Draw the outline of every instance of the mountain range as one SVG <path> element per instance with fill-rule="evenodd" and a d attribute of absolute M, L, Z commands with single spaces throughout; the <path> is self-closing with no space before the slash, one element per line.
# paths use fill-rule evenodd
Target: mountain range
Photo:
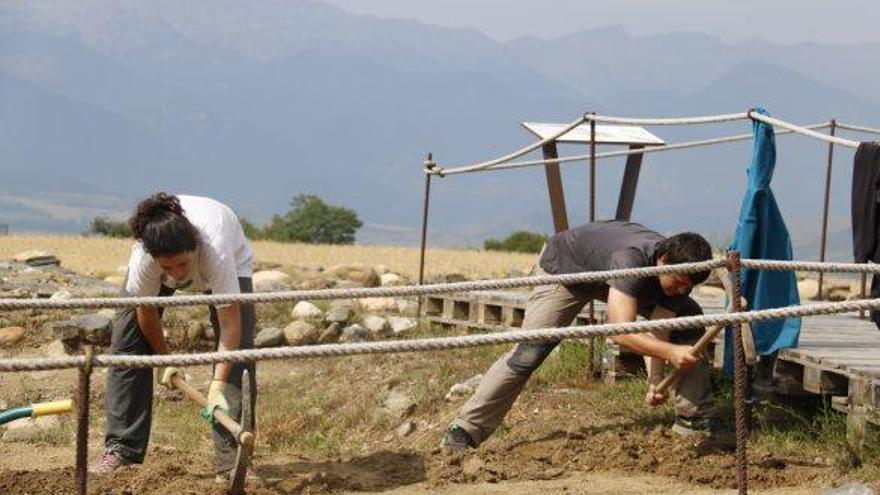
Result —
<path fill-rule="evenodd" d="M 216 196 L 256 223 L 286 210 L 289 198 L 300 193 L 318 194 L 329 202 L 354 208 L 365 223 L 357 242 L 411 244 L 417 242 L 423 184 L 422 163 L 429 152 L 442 167 L 481 161 L 526 145 L 535 139 L 518 125 L 524 121 L 567 122 L 587 111 L 616 115 L 677 116 L 737 112 L 759 105 L 785 120 L 804 123 L 838 120 L 880 127 L 880 66 L 865 62 L 880 56 L 880 43 L 839 46 L 815 43 L 784 45 L 758 40 L 728 44 L 706 32 L 634 36 L 621 27 L 590 29 L 553 39 L 526 37 L 502 43 L 473 30 L 443 28 L 410 20 L 354 15 L 326 3 L 306 0 L 243 0 L 139 1 L 35 0 L 0 5 L 0 223 L 9 223 L 12 231 L 80 232 L 97 213 L 123 218 L 137 200 L 160 189 Z M 745 182 L 750 145 L 746 142 L 703 149 L 646 155 L 633 218 L 664 231 L 700 230 L 721 243 L 732 232 Z M 432 187 L 431 244 L 468 246 L 520 229 L 547 232 L 552 228 L 542 170 L 536 168 L 436 178 Z M 802 258 L 815 258 L 827 146 L 803 137 L 781 136 L 774 188 Z M 849 250 L 848 202 L 853 152 L 837 147 L 832 176 L 832 255 L 845 260 Z M 587 169 L 582 162 L 563 166 L 571 223 L 586 221 Z M 598 162 L 598 217 L 612 216 L 623 166 L 620 159 Z M 749 132 L 747 121 L 721 125 L 649 129 L 668 142 Z M 584 153 L 583 147 L 563 146 L 560 153 Z"/>

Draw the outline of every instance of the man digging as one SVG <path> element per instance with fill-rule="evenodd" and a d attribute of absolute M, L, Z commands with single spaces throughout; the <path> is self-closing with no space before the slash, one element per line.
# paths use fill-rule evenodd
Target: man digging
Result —
<path fill-rule="evenodd" d="M 656 266 L 710 260 L 712 253 L 709 243 L 697 233 L 683 233 L 667 238 L 637 223 L 617 221 L 594 222 L 558 233 L 549 239 L 539 258 L 536 268 L 537 274 L 559 274 Z M 597 299 L 606 302 L 608 323 L 634 322 L 639 314 L 647 318 L 662 318 L 703 314 L 700 305 L 688 296 L 693 286 L 705 281 L 709 275 L 707 271 L 691 274 L 668 274 L 645 278 L 616 279 L 602 282 L 567 285 L 548 285 L 535 287 L 529 296 L 522 328 L 531 329 L 568 326 L 587 303 Z M 490 437 L 512 406 L 532 374 L 560 342 L 520 343 L 493 364 L 483 378 L 474 394 L 461 408 L 458 415 L 443 436 L 442 446 L 455 452 L 475 448 Z M 676 417 L 672 430 L 683 435 L 710 435 L 711 420 L 715 414 L 708 363 L 691 354 L 691 346 L 705 331 L 699 328 L 670 332 L 668 342 L 651 333 L 612 336 L 612 341 L 662 364 L 662 359 L 684 372 L 672 390 Z M 656 366 L 649 365 L 649 387 L 646 401 L 653 406 L 665 402 L 667 396 L 654 390 L 661 377 Z"/>

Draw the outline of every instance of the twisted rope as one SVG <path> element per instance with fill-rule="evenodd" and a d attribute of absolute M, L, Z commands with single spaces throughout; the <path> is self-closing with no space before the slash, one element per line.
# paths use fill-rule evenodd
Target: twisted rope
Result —
<path fill-rule="evenodd" d="M 473 171 L 489 167 L 512 160 L 533 151 L 546 144 L 553 142 L 558 138 L 585 122 L 586 116 L 591 114 L 587 114 L 578 118 L 568 124 L 556 133 L 542 140 L 498 158 L 470 165 L 464 166 L 453 167 L 454 169 L 463 170 L 471 170 Z M 425 173 L 445 176 L 445 171 L 440 167 L 425 167 Z"/>
<path fill-rule="evenodd" d="M 689 117 L 667 118 L 636 118 L 598 115 L 585 115 L 585 120 L 592 120 L 597 122 L 621 124 L 640 125 L 684 125 L 727 122 L 747 119 L 750 116 L 748 112 L 723 114 L 716 115 Z"/>
<path fill-rule="evenodd" d="M 493 290 L 532 286 L 557 284 L 568 285 L 599 282 L 615 279 L 652 277 L 663 274 L 703 272 L 724 266 L 725 260 L 709 260 L 702 262 L 664 265 L 659 266 L 553 275 L 549 275 L 414 286 L 341 289 L 300 290 L 265 293 L 202 295 L 191 295 L 164 297 L 85 298 L 62 300 L 38 299 L 0 299 L 0 309 L 78 309 L 145 307 L 172 307 L 207 304 L 258 303 L 298 300 L 316 300 L 411 296 L 484 290 Z"/>
<path fill-rule="evenodd" d="M 639 148 L 600 153 L 595 155 L 595 159 L 601 159 L 645 153 L 651 153 L 701 147 L 732 142 L 746 141 L 752 139 L 752 133 L 715 138 Z M 444 168 L 435 168 L 425 172 L 443 176 L 484 171 L 495 171 L 545 165 L 549 163 L 567 163 L 590 160 L 594 157 L 590 154 L 584 154 L 548 159 L 540 159 L 506 163 L 477 168 L 473 167 Z M 804 129 L 815 130 L 830 127 L 829 123 L 821 123 L 803 126 Z M 776 136 L 794 133 L 795 131 L 784 129 L 775 132 Z"/>
<path fill-rule="evenodd" d="M 835 126 L 841 129 L 852 131 L 868 133 L 876 134 L 880 134 L 880 129 L 868 127 L 842 123 L 838 122 Z"/>
<path fill-rule="evenodd" d="M 753 111 L 749 111 L 748 115 L 751 119 L 761 121 L 776 126 L 793 131 L 797 133 L 823 141 L 852 148 L 858 148 L 859 142 L 854 141 L 834 136 L 819 133 L 798 125 L 792 124 L 782 120 L 758 113 Z"/>
<path fill-rule="evenodd" d="M 102 355 L 92 357 L 94 367 L 118 367 L 137 368 L 203 365 L 221 362 L 243 363 L 264 360 L 295 359 L 444 350 L 510 343 L 548 341 L 639 333 L 683 330 L 699 327 L 781 319 L 880 309 L 880 299 L 864 300 L 794 306 L 746 312 L 714 314 L 635 322 L 511 331 L 499 333 L 435 338 L 349 344 L 335 344 L 226 351 L 208 353 L 146 356 Z M 23 358 L 0 360 L 0 371 L 32 371 L 71 368 L 84 366 L 85 357 L 75 357 L 28 359 Z"/>
<path fill-rule="evenodd" d="M 807 271 L 841 273 L 868 273 L 875 274 L 880 273 L 880 264 L 841 263 L 798 261 L 768 260 L 761 259 L 742 259 L 741 264 L 742 268 L 747 269 L 782 271 Z"/>

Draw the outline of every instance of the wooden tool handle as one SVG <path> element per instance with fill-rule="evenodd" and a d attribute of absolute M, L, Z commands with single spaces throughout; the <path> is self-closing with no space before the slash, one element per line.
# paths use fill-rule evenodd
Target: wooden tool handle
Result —
<path fill-rule="evenodd" d="M 254 437 L 252 433 L 244 431 L 240 425 L 224 411 L 217 409 L 213 412 L 214 419 L 230 432 L 242 445 L 252 445 Z M 175 373 L 170 378 L 171 384 L 199 406 L 204 407 L 207 405 L 207 399 L 199 392 L 188 384 L 185 380 L 179 373 Z"/>
<path fill-rule="evenodd" d="M 724 329 L 724 326 L 718 325 L 709 328 L 699 340 L 691 347 L 690 352 L 693 356 L 698 357 L 704 352 L 709 343 L 713 341 L 718 334 Z M 663 379 L 655 388 L 655 392 L 661 394 L 665 394 L 668 389 L 681 377 L 685 370 L 676 367 L 672 372 Z"/>

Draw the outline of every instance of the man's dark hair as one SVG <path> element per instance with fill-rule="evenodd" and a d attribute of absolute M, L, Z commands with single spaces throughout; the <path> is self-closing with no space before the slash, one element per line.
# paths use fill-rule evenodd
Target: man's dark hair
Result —
<path fill-rule="evenodd" d="M 707 240 L 700 235 L 692 232 L 685 232 L 667 238 L 657 246 L 655 253 L 657 259 L 665 255 L 667 264 L 690 263 L 704 261 L 708 260 L 712 258 L 712 250 L 710 245 Z M 690 279 L 695 286 L 705 281 L 710 276 L 710 271 L 704 271 L 689 274 Z"/>
<path fill-rule="evenodd" d="M 162 256 L 171 256 L 195 250 L 198 244 L 199 233 L 196 227 L 186 218 L 178 197 L 163 192 L 159 192 L 139 203 L 134 214 L 129 221 L 129 225 L 135 238 L 142 242 L 146 251 L 153 257 Z"/>

